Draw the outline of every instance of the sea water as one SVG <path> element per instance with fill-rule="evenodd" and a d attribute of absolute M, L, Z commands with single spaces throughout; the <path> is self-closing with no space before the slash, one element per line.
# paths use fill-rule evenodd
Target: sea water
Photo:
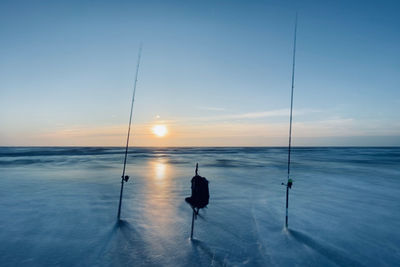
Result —
<path fill-rule="evenodd" d="M 396 266 L 400 261 L 400 148 L 314 148 L 310 147 L 294 148 L 292 152 L 291 177 L 294 181 L 289 197 L 289 228 L 284 228 L 286 187 L 280 183 L 287 181 L 287 148 L 272 147 L 214 148 L 131 148 L 128 157 L 127 173 L 131 178 L 124 186 L 121 221 L 117 221 L 117 215 L 124 149 L 116 147 L 1 147 L 0 152 L 0 266 L 259 266 Z M 194 238 L 189 240 L 192 214 L 191 209 L 183 199 L 191 194 L 190 183 L 197 162 L 199 165 L 199 173 L 210 181 L 210 202 L 207 208 L 202 210 L 194 225 Z"/>

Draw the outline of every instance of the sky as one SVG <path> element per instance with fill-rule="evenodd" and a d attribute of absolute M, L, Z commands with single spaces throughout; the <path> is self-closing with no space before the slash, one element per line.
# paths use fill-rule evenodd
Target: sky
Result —
<path fill-rule="evenodd" d="M 400 49 L 400 1 L 218 1 L 17 1 L 0 1 L 0 146 L 125 146 L 131 99 L 140 42 L 143 46 L 134 106 L 131 146 L 287 146 L 288 140 L 292 59 L 295 15 L 298 11 L 298 22 L 293 121 L 293 146 L 400 146 L 400 140 Z M 168 134 L 160 138 L 152 132 L 154 125 L 165 125 Z"/>

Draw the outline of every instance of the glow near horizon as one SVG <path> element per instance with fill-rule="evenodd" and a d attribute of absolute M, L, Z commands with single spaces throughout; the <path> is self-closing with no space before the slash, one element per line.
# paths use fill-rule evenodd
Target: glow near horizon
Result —
<path fill-rule="evenodd" d="M 301 6 L 269 3 L 236 3 L 203 1 L 182 6 L 175 2 L 155 4 L 125 3 L 92 5 L 88 2 L 72 2 L 68 4 L 53 4 L 22 2 L 18 5 L 11 2 L 1 2 L 1 33 L 5 41 L 0 44 L 4 56 L 0 64 L 0 125 L 0 145 L 73 145 L 122 146 L 125 140 L 129 108 L 137 50 L 140 41 L 145 42 L 134 111 L 132 146 L 224 146 L 287 145 L 290 87 L 290 72 L 294 14 L 296 9 L 300 11 L 294 107 L 293 145 L 400 145 L 400 126 L 398 115 L 400 103 L 398 63 L 400 58 L 397 48 L 400 42 L 397 30 L 400 23 L 395 11 L 399 4 L 390 2 L 376 3 L 363 1 L 363 6 L 340 3 L 324 5 L 316 1 Z M 156 139 L 151 129 L 159 123 L 168 127 L 168 136 Z"/>

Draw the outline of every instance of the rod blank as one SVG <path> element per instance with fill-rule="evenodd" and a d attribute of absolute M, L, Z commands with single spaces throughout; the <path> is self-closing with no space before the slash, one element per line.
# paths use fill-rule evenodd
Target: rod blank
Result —
<path fill-rule="evenodd" d="M 128 179 L 125 178 L 125 174 L 127 159 L 129 144 L 131 125 L 133 112 L 133 108 L 135 97 L 136 89 L 138 78 L 139 69 L 142 50 L 142 45 L 140 45 L 137 63 L 135 78 L 133 91 L 131 103 L 130 115 L 129 122 L 126 145 L 125 150 L 124 162 L 122 174 L 121 179 L 121 186 L 119 203 L 118 212 L 118 219 L 120 219 L 122 200 L 123 190 L 124 184 Z"/>
<path fill-rule="evenodd" d="M 286 209 L 285 226 L 287 229 L 288 225 L 288 218 L 289 196 L 289 185 L 290 174 L 291 152 L 291 148 L 292 130 L 293 98 L 294 87 L 295 75 L 295 61 L 296 49 L 297 27 L 297 14 L 296 12 L 295 24 L 294 35 L 293 56 L 292 72 L 291 89 L 291 96 L 290 117 L 289 135 L 288 154 L 288 163 L 287 174 L 286 195 Z"/>

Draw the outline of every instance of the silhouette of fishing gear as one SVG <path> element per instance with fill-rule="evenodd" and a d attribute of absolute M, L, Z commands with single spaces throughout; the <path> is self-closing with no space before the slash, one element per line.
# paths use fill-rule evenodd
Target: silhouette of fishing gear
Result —
<path fill-rule="evenodd" d="M 191 180 L 191 187 L 192 193 L 190 197 L 185 198 L 185 200 L 191 207 L 193 211 L 192 217 L 191 232 L 190 238 L 193 239 L 194 222 L 197 218 L 200 209 L 204 208 L 208 205 L 209 201 L 209 189 L 208 184 L 209 184 L 208 180 L 204 177 L 200 176 L 198 173 L 198 164 L 197 162 L 195 171 L 195 175 Z"/>
<path fill-rule="evenodd" d="M 291 151 L 292 129 L 292 125 L 293 103 L 294 82 L 295 74 L 295 62 L 296 48 L 297 26 L 297 12 L 296 14 L 295 22 L 294 37 L 293 51 L 292 70 L 291 92 L 290 120 L 289 132 L 288 151 L 287 183 L 283 183 L 281 184 L 286 186 L 286 205 L 285 228 L 289 227 L 288 226 L 288 217 L 289 197 L 289 191 L 292 187 L 293 183 L 293 181 L 290 177 L 290 171 L 291 155 Z"/>
<path fill-rule="evenodd" d="M 142 50 L 142 43 L 139 48 L 139 49 L 136 72 L 135 77 L 134 85 L 131 103 L 130 115 L 128 127 L 127 139 L 126 143 L 124 161 L 122 174 L 121 179 L 121 185 L 119 202 L 118 213 L 117 218 L 120 219 L 122 200 L 123 193 L 124 183 L 129 181 L 129 176 L 125 174 L 127 162 L 127 158 L 129 145 L 130 134 L 132 118 L 134 101 L 135 99 L 136 88 L 138 79 L 138 75 L 139 69 Z"/>

